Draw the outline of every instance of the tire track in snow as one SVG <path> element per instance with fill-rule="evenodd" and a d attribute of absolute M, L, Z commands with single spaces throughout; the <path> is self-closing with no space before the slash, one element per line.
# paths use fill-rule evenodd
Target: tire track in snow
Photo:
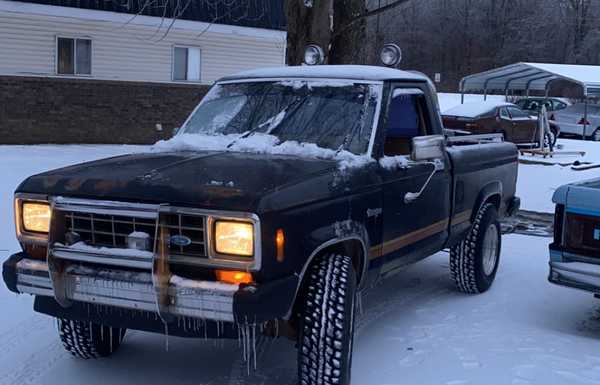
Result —
<path fill-rule="evenodd" d="M 0 377 L 0 384 L 5 385 L 15 385 L 36 384 L 40 383 L 39 379 L 41 378 L 60 361 L 71 356 L 64 350 L 62 345 L 56 340 L 44 346 L 39 350 L 22 361 L 23 363 L 6 374 Z M 49 381 L 44 381 L 41 383 L 46 383 Z"/>
<path fill-rule="evenodd" d="M 448 288 L 432 287 L 425 287 L 421 290 L 414 292 L 409 291 L 421 285 L 424 282 L 420 280 L 418 284 L 413 286 L 404 286 L 397 289 L 396 294 L 390 295 L 388 286 L 395 286 L 393 285 L 385 285 L 372 289 L 373 291 L 364 296 L 363 301 L 369 297 L 374 297 L 373 305 L 364 307 L 363 313 L 359 317 L 355 333 L 358 338 L 361 332 L 368 326 L 377 321 L 383 318 L 393 311 L 398 311 L 399 307 L 417 301 L 434 296 L 438 296 L 449 292 Z M 441 280 L 450 279 L 448 274 L 443 274 L 426 280 L 429 282 L 436 282 Z M 389 296 L 387 299 L 377 300 L 381 290 L 384 292 L 384 296 Z"/>
<path fill-rule="evenodd" d="M 23 342 L 31 337 L 31 331 L 39 332 L 45 329 L 51 330 L 53 324 L 52 320 L 44 316 L 37 314 L 29 316 L 29 317 L 14 327 L 11 328 L 0 333 L 0 341 L 2 341 L 2 348 L 0 351 L 0 360 L 17 348 L 21 347 Z"/>

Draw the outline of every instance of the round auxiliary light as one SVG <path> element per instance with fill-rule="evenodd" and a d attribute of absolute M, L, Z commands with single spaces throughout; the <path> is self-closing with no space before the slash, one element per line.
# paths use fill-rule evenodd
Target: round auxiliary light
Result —
<path fill-rule="evenodd" d="M 383 64 L 387 66 L 394 67 L 400 64 L 402 57 L 402 50 L 398 45 L 394 44 L 385 44 L 380 54 L 380 58 Z"/>
<path fill-rule="evenodd" d="M 305 64 L 310 65 L 318 65 L 324 63 L 324 53 L 323 49 L 319 46 L 314 44 L 309 44 L 311 45 L 306 46 L 305 50 L 304 59 Z"/>

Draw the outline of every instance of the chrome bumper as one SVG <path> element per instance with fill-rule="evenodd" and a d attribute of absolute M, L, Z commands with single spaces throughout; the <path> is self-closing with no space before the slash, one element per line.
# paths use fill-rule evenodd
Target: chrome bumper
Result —
<path fill-rule="evenodd" d="M 67 300 L 93 304 L 113 306 L 122 308 L 155 312 L 162 315 L 166 314 L 220 321 L 234 322 L 233 298 L 240 286 L 215 282 L 189 280 L 172 275 L 168 281 L 168 293 L 169 303 L 159 306 L 157 302 L 157 291 L 150 273 L 131 273 L 120 270 L 103 269 L 92 269 L 75 265 L 67 267 L 61 282 Z M 42 296 L 55 297 L 55 291 L 51 280 L 47 262 L 28 259 L 22 259 L 16 265 L 17 288 L 19 292 Z"/>
<path fill-rule="evenodd" d="M 550 272 L 549 281 L 556 284 L 570 287 L 591 292 L 596 294 L 600 294 L 600 265 L 580 262 L 554 262 L 550 262 Z"/>

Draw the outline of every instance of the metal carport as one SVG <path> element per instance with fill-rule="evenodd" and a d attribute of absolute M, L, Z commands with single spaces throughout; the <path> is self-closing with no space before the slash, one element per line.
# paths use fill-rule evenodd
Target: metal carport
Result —
<path fill-rule="evenodd" d="M 539 63 L 528 63 L 522 62 L 463 77 L 460 82 L 461 102 L 464 103 L 464 94 L 468 92 L 483 92 L 485 100 L 489 91 L 502 91 L 508 96 L 509 91 L 523 91 L 528 97 L 531 90 L 538 91 L 544 91 L 548 95 L 549 87 L 553 81 L 562 80 L 577 84 L 582 87 L 584 97 L 586 101 L 586 108 L 585 117 L 587 121 L 587 100 L 592 97 L 600 97 L 600 66 Z"/>

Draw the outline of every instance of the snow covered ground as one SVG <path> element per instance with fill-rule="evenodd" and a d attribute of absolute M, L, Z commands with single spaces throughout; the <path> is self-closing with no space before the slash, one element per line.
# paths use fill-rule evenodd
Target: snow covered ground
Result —
<path fill-rule="evenodd" d="M 554 209 L 551 199 L 555 189 L 564 184 L 589 179 L 600 177 L 600 168 L 581 171 L 572 170 L 570 164 L 577 160 L 581 162 L 600 163 L 600 142 L 586 141 L 560 138 L 557 143 L 556 153 L 553 158 L 544 159 L 540 156 L 522 156 L 520 160 L 546 163 L 546 165 L 540 164 L 528 164 L 520 163 L 519 168 L 519 176 L 517 186 L 518 193 L 522 200 L 522 209 L 538 212 L 553 213 Z M 586 153 L 583 157 L 578 155 L 565 155 L 560 152 L 573 152 L 582 150 Z"/>
<path fill-rule="evenodd" d="M 364 299 L 364 315 L 359 319 L 353 367 L 353 384 L 366 385 L 438 384 L 453 385 L 483 384 L 488 385 L 598 384 L 600 380 L 600 305 L 590 295 L 554 286 L 547 282 L 547 239 L 512 235 L 505 237 L 501 265 L 496 282 L 489 293 L 478 296 L 468 296 L 457 293 L 449 282 L 447 255 L 442 253 L 413 266 L 372 290 Z M 0 385 L 125 384 L 174 384 L 185 385 L 294 384 L 296 359 L 292 342 L 285 340 L 267 340 L 259 344 L 258 370 L 248 377 L 236 341 L 220 342 L 171 338 L 167 353 L 163 336 L 131 331 L 120 351 L 111 358 L 97 361 L 82 361 L 73 358 L 61 348 L 53 321 L 31 311 L 31 297 L 9 295 L 3 288 L 0 292 L 0 306 L 4 309 L 0 326 Z"/>
<path fill-rule="evenodd" d="M 372 290 L 364 299 L 365 311 L 358 324 L 353 373 L 353 384 L 442 384 L 446 385 L 600 384 L 600 305 L 588 294 L 554 286 L 547 282 L 547 245 L 550 239 L 512 235 L 505 237 L 501 265 L 496 282 L 490 292 L 480 296 L 468 296 L 457 293 L 449 280 L 447 254 L 441 253 L 406 270 Z M 122 349 L 113 358 L 96 361 L 78 361 L 62 350 L 52 319 L 33 313 L 31 297 L 12 295 L 0 284 L 0 366 L 0 385 L 54 384 L 205 384 L 294 384 L 296 363 L 293 344 L 288 340 L 264 341 L 259 346 L 259 369 L 248 378 L 236 341 L 219 342 L 171 338 L 167 353 L 164 337 L 140 332 L 130 332 Z M 0 218 L 0 259 L 18 249 L 12 221 L 12 194 L 19 182 L 30 174 L 72 163 L 147 149 L 143 146 L 0 146 Z M 600 171 L 575 172 L 560 166 L 520 165 L 519 192 L 526 208 L 550 209 L 551 190 L 563 182 L 596 176 Z M 588 148 L 590 158 L 600 157 L 600 145 L 589 142 L 560 140 L 565 149 Z"/>

